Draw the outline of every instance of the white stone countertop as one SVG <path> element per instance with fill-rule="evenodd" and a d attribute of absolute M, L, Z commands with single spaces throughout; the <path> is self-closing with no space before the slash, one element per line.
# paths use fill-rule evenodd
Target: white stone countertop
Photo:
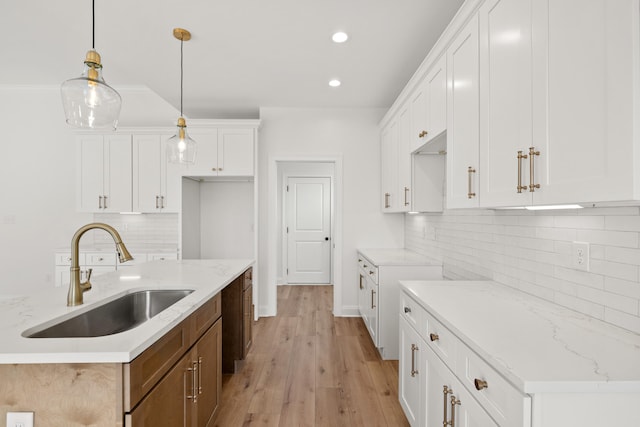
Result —
<path fill-rule="evenodd" d="M 136 253 L 177 253 L 178 249 L 177 246 L 171 246 L 160 244 L 145 244 L 143 245 L 126 245 L 128 250 L 133 254 Z M 107 245 L 79 245 L 79 252 L 95 252 L 116 253 L 115 245 L 111 243 Z M 56 248 L 55 253 L 71 253 L 70 245 Z"/>
<path fill-rule="evenodd" d="M 128 363 L 172 328 L 178 324 L 252 265 L 255 261 L 247 259 L 225 260 L 205 260 L 153 261 L 132 266 L 124 270 L 105 274 L 92 278 L 92 289 L 84 293 L 84 304 L 76 307 L 66 307 L 68 286 L 44 290 L 36 295 L 0 299 L 0 364 L 67 363 Z M 52 319 L 67 318 L 131 291 L 147 289 L 193 289 L 193 292 L 148 321 L 131 330 L 108 336 L 91 338 L 26 338 L 21 335 L 24 331 L 47 322 L 53 324 Z"/>
<path fill-rule="evenodd" d="M 376 266 L 418 266 L 416 265 L 437 266 L 443 264 L 436 260 L 406 249 L 402 248 L 374 249 L 366 248 L 359 248 L 357 251 L 365 257 Z"/>
<path fill-rule="evenodd" d="M 449 281 L 401 281 L 401 287 L 411 295 L 431 314 L 491 365 L 510 382 L 524 393 L 565 392 L 640 392 L 640 335 L 628 331 L 494 282 L 471 281 L 467 282 Z"/>

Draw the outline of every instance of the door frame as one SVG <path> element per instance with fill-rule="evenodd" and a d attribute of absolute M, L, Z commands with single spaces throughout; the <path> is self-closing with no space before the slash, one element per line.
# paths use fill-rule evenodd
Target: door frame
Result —
<path fill-rule="evenodd" d="M 329 237 L 330 237 L 329 284 L 333 285 L 334 278 L 333 273 L 334 231 L 334 221 L 335 217 L 334 210 L 334 179 L 335 172 L 332 172 L 328 174 L 311 172 L 307 173 L 289 172 L 283 172 L 282 177 L 282 185 L 280 190 L 282 211 L 281 218 L 281 261 L 282 276 L 277 277 L 278 284 L 289 284 L 288 276 L 284 273 L 288 266 L 288 233 L 286 232 L 287 222 L 287 213 L 288 213 L 286 189 L 289 178 L 329 178 L 330 182 L 330 226 Z M 311 163 L 309 162 L 286 162 L 289 164 Z M 335 164 L 332 164 L 334 171 L 335 171 Z M 331 164 L 331 162 L 322 162 L 327 163 Z"/>
<path fill-rule="evenodd" d="M 279 219 L 278 181 L 279 165 L 288 162 L 328 162 L 334 164 L 334 177 L 332 191 L 332 217 L 333 223 L 332 236 L 333 242 L 331 255 L 333 292 L 334 296 L 333 307 L 333 315 L 342 316 L 342 254 L 343 250 L 342 221 L 342 192 L 343 160 L 342 155 L 324 156 L 302 156 L 270 156 L 268 163 L 267 206 L 267 227 L 266 258 L 265 262 L 267 283 L 261 285 L 265 293 L 265 306 L 261 307 L 261 315 L 268 316 L 275 316 L 277 312 L 277 282 L 278 258 L 278 243 L 281 242 L 278 223 Z"/>

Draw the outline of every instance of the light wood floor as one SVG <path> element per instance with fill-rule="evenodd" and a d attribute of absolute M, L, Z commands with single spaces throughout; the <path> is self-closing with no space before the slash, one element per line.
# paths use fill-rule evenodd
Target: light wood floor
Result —
<path fill-rule="evenodd" d="M 278 286 L 278 313 L 277 317 L 261 318 L 254 326 L 254 342 L 242 371 L 237 374 L 223 376 L 222 407 L 214 425 L 222 427 L 249 426 L 253 425 L 294 427 L 301 426 L 409 426 L 397 398 L 398 362 L 381 360 L 360 318 L 334 318 L 332 314 L 333 288 L 329 286 Z"/>

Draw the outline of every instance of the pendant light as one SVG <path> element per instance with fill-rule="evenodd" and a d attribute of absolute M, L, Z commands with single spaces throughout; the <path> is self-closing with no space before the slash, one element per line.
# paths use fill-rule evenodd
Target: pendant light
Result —
<path fill-rule="evenodd" d="M 67 80 L 62 83 L 61 90 L 62 100 L 67 123 L 73 126 L 81 128 L 104 129 L 116 129 L 121 108 L 121 97 L 116 90 L 106 84 L 102 76 L 102 70 L 101 57 L 95 49 L 95 0 L 92 0 L 92 49 L 87 52 L 82 73 L 80 77 Z"/>
<path fill-rule="evenodd" d="M 183 43 L 191 38 L 191 33 L 187 30 L 179 28 L 174 28 L 173 33 L 174 37 L 180 40 L 180 116 L 177 123 L 177 131 L 176 135 L 172 136 L 167 142 L 166 152 L 167 158 L 170 163 L 188 164 L 195 164 L 196 151 L 197 147 L 196 142 L 186 133 L 186 122 L 183 116 Z"/>

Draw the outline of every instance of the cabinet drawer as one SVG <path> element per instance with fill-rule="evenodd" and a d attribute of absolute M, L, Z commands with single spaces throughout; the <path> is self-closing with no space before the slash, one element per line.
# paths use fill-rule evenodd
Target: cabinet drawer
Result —
<path fill-rule="evenodd" d="M 116 256 L 115 252 L 99 252 L 95 253 L 91 252 L 87 252 L 85 255 L 85 264 L 88 266 L 116 266 Z"/>
<path fill-rule="evenodd" d="M 431 349 L 439 356 L 449 369 L 455 372 L 456 358 L 456 350 L 461 344 L 457 337 L 453 334 L 445 327 L 428 313 L 425 313 L 426 321 L 423 328 L 419 329 L 419 332 L 423 337 Z"/>
<path fill-rule="evenodd" d="M 428 322 L 426 316 L 426 311 L 417 302 L 404 292 L 400 293 L 400 316 L 406 320 L 417 331 L 422 331 L 428 329 Z"/>
<path fill-rule="evenodd" d="M 63 252 L 61 253 L 56 253 L 55 256 L 55 262 L 56 266 L 70 266 L 71 264 L 71 256 L 70 252 Z M 78 263 L 81 265 L 85 264 L 85 254 L 83 253 L 79 253 Z"/>
<path fill-rule="evenodd" d="M 168 260 L 175 260 L 179 259 L 177 253 L 155 253 L 157 254 L 149 253 L 151 254 L 147 254 L 147 257 L 148 261 L 152 261 L 161 260 L 159 261 Z"/>
<path fill-rule="evenodd" d="M 360 271 L 363 276 L 371 279 L 374 283 L 378 284 L 378 267 L 376 266 L 366 258 L 359 253 L 358 259 L 358 263 Z"/>
<path fill-rule="evenodd" d="M 218 293 L 197 310 L 191 315 L 192 322 L 191 323 L 192 330 L 191 337 L 192 341 L 194 341 L 204 333 L 222 314 L 221 303 L 221 293 Z M 189 343 L 193 345 L 193 342 Z"/>
<path fill-rule="evenodd" d="M 460 343 L 458 350 L 456 369 L 456 374 L 470 393 L 482 406 L 501 426 L 530 425 L 531 413 L 531 404 L 530 397 L 522 393 L 509 383 L 496 371 L 466 345 Z M 486 389 L 480 382 L 486 382 Z M 478 381 L 478 387 L 475 386 Z"/>

